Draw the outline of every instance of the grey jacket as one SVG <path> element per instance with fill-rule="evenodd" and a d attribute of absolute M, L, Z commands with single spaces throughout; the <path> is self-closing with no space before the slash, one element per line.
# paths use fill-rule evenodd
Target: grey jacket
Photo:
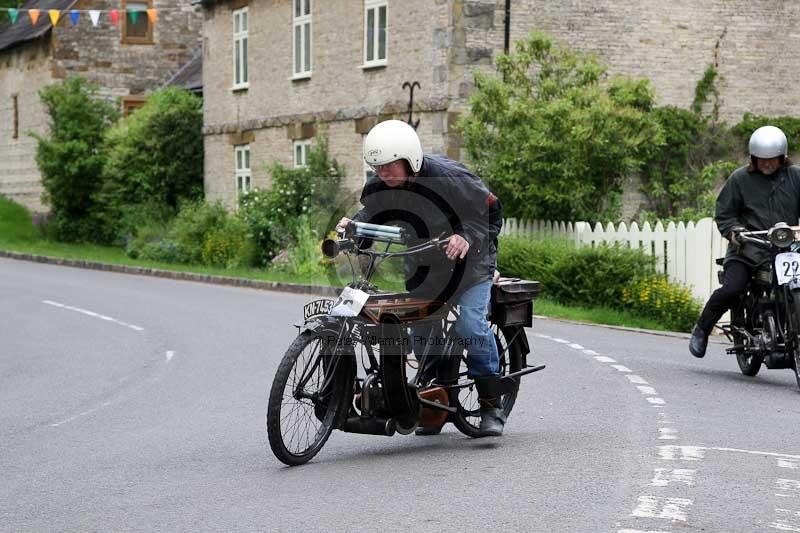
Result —
<path fill-rule="evenodd" d="M 488 189 L 481 180 L 460 163 L 441 156 L 425 155 L 420 172 L 403 186 L 394 189 L 387 186 L 376 175 L 367 182 L 361 196 L 362 209 L 354 216 L 353 220 L 378 224 L 392 224 L 404 227 L 412 237 L 411 244 L 435 237 L 459 234 L 471 245 L 465 260 L 452 261 L 439 249 L 409 256 L 403 261 L 406 278 L 406 289 L 418 296 L 447 301 L 477 283 L 491 279 L 496 266 L 497 238 L 502 225 L 502 208 L 500 202 Z"/>

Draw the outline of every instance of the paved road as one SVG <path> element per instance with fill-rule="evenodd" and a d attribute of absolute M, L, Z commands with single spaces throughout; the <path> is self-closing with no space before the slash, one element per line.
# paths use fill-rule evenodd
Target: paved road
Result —
<path fill-rule="evenodd" d="M 314 462 L 299 468 L 285 468 L 269 453 L 264 430 L 265 406 L 271 379 L 308 297 L 0 260 L 0 531 L 102 530 L 333 531 L 492 529 L 514 531 L 614 532 L 653 531 L 800 531 L 800 394 L 790 371 L 763 371 L 757 378 L 745 378 L 717 343 L 703 361 L 687 355 L 686 340 L 540 320 L 529 333 L 535 360 L 549 368 L 527 378 L 503 438 L 472 440 L 449 427 L 437 437 L 381 437 L 335 433 Z"/>

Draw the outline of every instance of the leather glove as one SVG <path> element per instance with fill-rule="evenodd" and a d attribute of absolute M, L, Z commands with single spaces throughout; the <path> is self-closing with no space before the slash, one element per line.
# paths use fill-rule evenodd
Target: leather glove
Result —
<path fill-rule="evenodd" d="M 729 235 L 728 233 L 728 238 L 731 243 L 739 249 L 744 243 L 740 240 L 739 235 L 742 232 L 746 231 L 746 228 L 738 226 L 730 230 Z"/>

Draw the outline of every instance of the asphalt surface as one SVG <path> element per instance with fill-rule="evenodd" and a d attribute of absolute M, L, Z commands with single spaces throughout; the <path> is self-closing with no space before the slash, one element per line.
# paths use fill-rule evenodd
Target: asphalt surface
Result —
<path fill-rule="evenodd" d="M 287 531 L 464 530 L 612 532 L 721 531 L 800 531 L 800 395 L 792 372 L 763 369 L 756 378 L 744 378 L 722 344 L 713 343 L 705 360 L 689 356 L 686 340 L 538 319 L 528 334 L 534 353 L 529 362 L 547 364 L 547 370 L 526 377 L 503 438 L 470 440 L 448 425 L 438 437 L 355 435 L 335 432 L 315 460 L 301 467 L 286 468 L 273 457 L 266 442 L 265 413 L 270 384 L 282 354 L 293 338 L 306 296 L 93 271 L 0 259 L 0 531 Z"/>

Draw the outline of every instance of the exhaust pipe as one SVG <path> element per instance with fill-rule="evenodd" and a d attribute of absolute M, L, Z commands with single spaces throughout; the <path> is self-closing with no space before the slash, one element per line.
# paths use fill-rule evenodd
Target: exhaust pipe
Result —
<path fill-rule="evenodd" d="M 346 432 L 364 434 L 391 436 L 395 435 L 395 426 L 393 421 L 389 419 L 373 417 L 348 417 L 342 427 L 342 431 Z"/>

